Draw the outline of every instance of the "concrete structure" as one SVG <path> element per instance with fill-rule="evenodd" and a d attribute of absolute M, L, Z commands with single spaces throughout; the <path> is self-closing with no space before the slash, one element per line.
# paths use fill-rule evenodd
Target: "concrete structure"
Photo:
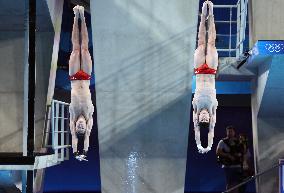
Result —
<path fill-rule="evenodd" d="M 24 122 L 24 103 L 28 101 L 24 101 L 24 74 L 27 54 L 26 56 L 25 54 L 27 47 L 25 44 L 25 5 L 25 1 L 20 0 L 12 2 L 0 1 L 1 16 L 0 35 L 1 70 L 0 75 L 1 79 L 0 90 L 0 126 L 1 130 L 0 139 L 0 152 L 22 152 L 26 147 L 26 133 L 22 130 L 28 126 Z M 38 15 L 37 19 L 36 56 L 37 69 L 36 74 L 37 78 L 36 87 L 35 110 L 36 108 L 35 121 L 36 150 L 40 147 L 43 130 L 45 111 L 45 104 L 48 82 L 52 47 L 54 34 L 51 21 L 46 2 L 42 1 L 38 3 L 37 10 L 40 14 Z"/>
<path fill-rule="evenodd" d="M 259 52 L 260 48 L 259 43 L 254 49 L 254 55 L 250 59 L 246 67 L 255 72 L 256 76 L 252 81 L 252 119 L 254 143 L 254 149 L 256 172 L 261 172 L 269 168 L 278 163 L 279 158 L 284 158 L 284 125 L 283 121 L 284 115 L 284 101 L 282 96 L 284 95 L 283 76 L 284 70 L 282 64 L 284 60 L 284 53 L 280 54 L 279 53 L 263 54 Z M 257 193 L 273 193 L 278 192 L 278 168 L 275 168 L 274 170 L 260 177 L 257 181 Z"/>
<path fill-rule="evenodd" d="M 249 1 L 249 14 L 250 36 L 250 44 L 251 48 L 258 40 L 283 40 L 284 38 L 284 15 L 282 14 L 284 6 L 284 1 L 282 0 L 267 1 L 265 0 L 253 0 Z"/>
<path fill-rule="evenodd" d="M 52 43 L 48 46 L 53 46 L 52 53 L 49 53 L 49 56 L 53 56 L 51 58 L 50 64 L 44 65 L 50 68 L 49 69 L 45 69 L 49 76 L 49 80 L 50 81 L 46 82 L 48 77 L 45 77 L 42 82 L 44 84 L 44 88 L 47 88 L 46 85 L 48 85 L 48 91 L 41 93 L 46 95 L 41 96 L 44 97 L 42 102 L 46 102 L 46 105 L 50 105 L 53 98 L 54 92 L 57 66 L 59 47 L 61 30 L 63 7 L 64 0 L 59 0 L 55 1 L 47 0 L 46 2 L 48 7 L 49 13 L 52 23 L 52 29 L 54 29 L 54 36 L 50 36 L 51 32 L 46 34 L 47 37 L 49 33 L 49 37 L 52 38 Z M 34 192 L 37 193 L 43 192 L 44 177 L 45 173 L 45 169 L 37 169 L 34 185 Z M 36 140 L 37 144 L 36 145 L 37 151 L 41 147 L 45 147 L 48 141 L 48 138 L 43 139 L 44 134 L 41 129 L 37 134 L 38 140 Z M 49 121 L 47 121 L 45 125 L 49 128 L 44 128 L 48 131 L 51 130 Z M 44 105 L 42 105 L 41 112 L 44 113 L 48 108 Z M 45 119 L 41 120 L 39 126 L 42 126 L 43 121 L 47 118 L 45 115 L 41 114 Z M 52 114 L 49 111 L 48 114 Z"/>
<path fill-rule="evenodd" d="M 42 145 L 43 132 L 46 113 L 47 94 L 48 90 L 50 75 L 54 42 L 54 27 L 53 23 L 51 19 L 52 13 L 50 14 L 48 5 L 46 1 L 38 1 L 37 4 L 37 22 L 36 45 L 36 79 L 35 102 L 35 151 L 39 151 Z M 53 77 L 55 82 L 55 76 L 51 76 Z"/>
<path fill-rule="evenodd" d="M 28 84 L 28 30 L 26 1 L 21 0 L 9 1 L 0 0 L 1 23 L 0 26 L 0 52 L 1 56 L 0 89 L 0 126 L 1 130 L 0 135 L 0 153 L 8 153 L 23 152 L 23 156 L 27 154 L 27 114 L 28 110 L 27 106 Z M 46 98 L 48 83 L 54 32 L 46 1 L 37 1 L 37 12 L 36 21 L 37 25 L 36 38 L 36 79 L 35 102 L 35 150 L 38 151 L 41 146 L 45 115 Z M 1 184 L 2 191 L 17 192 L 16 187 L 15 190 L 9 189 L 5 190 L 5 186 Z M 19 173 L 14 174 L 11 176 L 20 176 Z M 13 179 L 11 182 L 20 182 Z"/>
<path fill-rule="evenodd" d="M 1 57 L 0 86 L 0 126 L 1 130 L 0 139 L 0 152 L 22 152 L 22 137 L 23 111 L 24 65 L 24 15 L 24 1 L 19 0 L 14 2 L 9 2 L 2 0 L 0 2 L 1 21 L 0 30 L 0 53 Z M 19 6 L 14 6 L 15 2 Z"/>
<path fill-rule="evenodd" d="M 259 55 L 251 60 L 250 59 L 249 66 L 255 66 L 254 71 L 257 76 L 253 80 L 252 109 L 254 144 L 256 171 L 259 172 L 268 168 L 277 163 L 279 158 L 283 158 L 284 154 L 283 144 L 284 142 L 284 126 L 283 121 L 284 113 L 282 97 L 284 93 L 283 80 L 283 65 L 284 60 L 283 55 L 277 55 L 273 54 L 264 56 Z M 258 40 L 284 40 L 284 15 L 282 14 L 284 6 L 284 1 L 278 0 L 271 2 L 263 0 L 251 0 L 249 8 L 250 40 L 250 44 L 251 48 Z M 276 168 L 274 171 L 261 177 L 257 184 L 258 193 L 273 193 L 278 192 L 278 173 Z"/>
<path fill-rule="evenodd" d="M 188 131 L 191 100 L 191 87 L 193 63 L 198 15 L 198 1 L 190 0 L 165 1 L 161 0 L 131 1 L 118 0 L 114 1 L 103 1 L 93 0 L 90 6 L 94 45 L 94 68 L 96 76 L 96 96 L 99 140 L 102 192 L 125 193 L 143 192 L 162 193 L 184 193 L 184 188 Z"/>

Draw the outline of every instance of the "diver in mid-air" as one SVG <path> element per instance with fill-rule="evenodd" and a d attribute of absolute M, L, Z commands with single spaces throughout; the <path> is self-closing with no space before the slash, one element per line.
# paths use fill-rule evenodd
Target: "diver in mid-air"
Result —
<path fill-rule="evenodd" d="M 195 51 L 194 58 L 194 70 L 196 77 L 196 88 L 193 100 L 192 102 L 193 106 L 193 120 L 194 124 L 195 138 L 197 146 L 199 153 L 206 153 L 211 150 L 213 143 L 214 133 L 214 129 L 216 121 L 216 111 L 218 104 L 216 97 L 215 81 L 215 77 L 218 65 L 218 55 L 217 50 L 215 46 L 216 32 L 214 20 L 213 9 L 213 3 L 210 1 L 205 1 L 202 8 L 201 19 L 199 27 L 198 38 L 198 46 Z M 209 128 L 208 137 L 208 145 L 206 148 L 202 147 L 200 137 L 200 129 L 206 129 Z M 208 41 L 206 44 L 206 18 L 208 21 Z"/>
<path fill-rule="evenodd" d="M 72 138 L 72 143 L 73 153 L 76 159 L 81 160 L 79 161 L 86 160 L 89 144 L 89 139 L 93 124 L 93 117 L 94 107 L 92 103 L 90 89 L 89 89 L 92 70 L 92 62 L 90 54 L 88 48 L 88 33 L 85 21 L 84 12 L 84 7 L 76 5 L 73 9 L 75 15 L 74 20 L 72 34 L 72 41 L 73 47 L 69 62 L 69 74 L 71 82 L 71 101 L 69 109 L 70 117 L 70 127 Z M 81 136 L 84 140 L 84 147 L 82 153 L 80 154 L 77 148 L 78 140 Z M 81 44 L 80 46 L 79 28 L 78 23 L 79 17 L 81 20 Z"/>

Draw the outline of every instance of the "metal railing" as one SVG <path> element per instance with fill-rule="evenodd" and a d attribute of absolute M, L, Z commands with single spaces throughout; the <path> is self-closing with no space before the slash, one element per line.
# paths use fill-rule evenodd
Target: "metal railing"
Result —
<path fill-rule="evenodd" d="M 221 21 L 223 20 L 216 20 L 215 23 L 217 27 L 219 23 L 220 24 L 223 24 L 228 25 L 229 29 L 229 34 L 216 34 L 217 38 L 221 39 L 225 37 L 229 37 L 228 47 L 222 48 L 218 48 L 217 46 L 217 51 L 222 52 L 226 52 L 229 57 L 236 56 L 234 57 L 239 58 L 244 51 L 243 49 L 244 47 L 244 42 L 246 37 L 245 34 L 246 30 L 247 14 L 247 10 L 248 0 L 239 0 L 236 5 L 214 5 L 214 9 L 228 9 L 229 11 L 229 20 Z M 236 27 L 237 29 L 236 33 L 233 33 L 233 27 Z M 237 42 L 235 46 L 234 47 L 233 42 Z M 237 18 L 234 21 L 233 18 Z M 233 13 L 235 14 L 237 15 L 233 15 Z M 236 11 L 233 10 L 235 9 Z"/>
<path fill-rule="evenodd" d="M 271 167 L 265 170 L 254 175 L 249 177 L 242 182 L 222 192 L 223 193 L 229 193 L 252 181 L 265 174 L 269 172 L 270 172 L 276 168 L 280 168 L 281 170 L 281 166 L 282 168 L 284 164 L 283 160 L 279 160 L 279 163 L 274 165 Z M 284 176 L 279 176 L 279 179 L 282 179 L 283 177 Z M 281 172 L 279 172 L 279 175 L 283 175 L 283 173 Z"/>
<path fill-rule="evenodd" d="M 43 182 L 42 180 L 44 173 L 42 169 L 56 165 L 60 164 L 63 161 L 69 159 L 69 147 L 71 147 L 69 139 L 70 135 L 69 124 L 69 104 L 57 100 L 53 100 L 51 106 L 47 106 L 47 111 L 45 123 L 45 130 L 43 142 L 44 142 L 43 146 L 44 152 L 38 152 L 41 153 L 46 153 L 48 154 L 36 155 L 34 157 L 34 162 L 31 161 L 27 163 L 20 164 L 16 160 L 17 164 L 11 163 L 11 161 L 7 164 L 0 165 L 0 170 L 11 170 L 9 171 L 22 170 L 22 193 L 28 192 L 32 192 L 27 189 L 28 186 L 31 190 L 33 187 L 37 188 L 42 186 Z M 39 180 L 38 183 L 28 183 L 28 180 L 35 181 Z M 49 148 L 52 148 L 52 153 L 46 152 L 50 150 Z M 32 172 L 31 176 L 28 175 L 28 172 Z"/>
<path fill-rule="evenodd" d="M 243 44 L 245 40 L 245 36 L 247 19 L 248 1 L 249 0 L 238 0 L 237 7 L 237 38 L 236 53 L 236 57 L 239 58 L 244 51 L 243 48 L 244 47 Z"/>
<path fill-rule="evenodd" d="M 69 159 L 69 147 L 71 147 L 70 143 L 69 134 L 70 136 L 69 123 L 69 104 L 61 101 L 53 100 L 51 106 L 51 111 L 50 109 L 51 114 L 50 119 L 51 127 L 51 131 L 47 131 L 47 136 L 49 136 L 50 140 L 48 140 L 48 145 L 47 143 L 46 147 L 52 147 L 53 150 L 58 162 L 64 161 Z"/>
<path fill-rule="evenodd" d="M 229 44 L 227 48 L 217 48 L 217 51 L 222 52 L 227 52 L 229 57 L 233 56 L 232 55 L 232 52 L 235 52 L 236 50 L 237 49 L 232 46 L 232 38 L 236 38 L 236 34 L 232 34 L 232 29 L 233 25 L 237 25 L 237 21 L 232 20 L 233 16 L 233 9 L 236 9 L 237 7 L 237 5 L 214 5 L 214 9 L 229 9 L 230 15 L 229 20 L 227 21 L 216 20 L 215 22 L 217 26 L 220 22 L 221 23 L 228 25 L 229 25 L 229 34 L 216 34 L 217 39 L 219 36 L 221 40 L 222 37 L 229 37 Z"/>

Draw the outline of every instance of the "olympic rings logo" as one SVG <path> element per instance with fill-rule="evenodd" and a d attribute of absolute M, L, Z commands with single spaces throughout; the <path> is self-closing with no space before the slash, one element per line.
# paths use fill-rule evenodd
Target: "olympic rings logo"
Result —
<path fill-rule="evenodd" d="M 277 44 L 273 43 L 271 44 L 267 44 L 265 45 L 265 49 L 269 51 L 271 53 L 275 53 L 273 52 L 278 53 L 283 50 L 284 50 L 284 44 Z"/>

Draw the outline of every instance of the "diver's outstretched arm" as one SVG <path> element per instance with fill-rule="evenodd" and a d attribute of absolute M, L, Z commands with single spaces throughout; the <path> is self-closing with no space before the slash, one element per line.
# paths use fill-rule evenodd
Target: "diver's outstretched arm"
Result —
<path fill-rule="evenodd" d="M 84 145 L 84 151 L 87 152 L 89 147 L 89 139 L 91 131 L 93 124 L 93 120 L 92 118 L 88 120 L 86 134 L 85 132 Z"/>
<path fill-rule="evenodd" d="M 214 129 L 209 129 L 208 136 L 208 146 L 205 148 L 204 153 L 206 153 L 211 150 L 213 144 L 214 134 Z"/>
<path fill-rule="evenodd" d="M 77 153 L 79 151 L 77 149 L 78 139 L 76 135 L 76 133 L 74 134 L 72 134 L 72 144 L 73 154 Z"/>
<path fill-rule="evenodd" d="M 197 106 L 196 102 L 194 98 L 192 103 L 193 107 L 193 119 L 194 127 L 195 139 L 198 150 L 199 153 L 203 153 L 204 151 L 204 149 L 201 144 L 200 135 L 200 128 L 198 124 L 198 116 L 200 112 L 200 109 L 198 109 L 198 104 Z"/>
<path fill-rule="evenodd" d="M 73 153 L 77 153 L 78 152 L 77 148 L 78 140 L 76 133 L 75 121 L 75 117 L 73 111 L 73 110 L 70 106 L 69 110 L 70 118 L 70 130 L 72 137 L 72 145 Z"/>
<path fill-rule="evenodd" d="M 89 146 L 89 139 L 93 125 L 93 110 L 89 112 L 88 117 L 87 125 L 84 141 L 84 148 L 83 150 L 87 153 Z"/>
<path fill-rule="evenodd" d="M 199 154 L 200 153 L 204 153 L 204 149 L 201 144 L 200 135 L 200 129 L 201 128 L 198 127 L 194 128 L 195 135 L 195 139 Z"/>
<path fill-rule="evenodd" d="M 85 133 L 84 140 L 84 146 L 83 151 L 84 149 L 85 155 L 88 151 L 89 145 L 89 139 L 90 135 L 86 134 Z"/>
<path fill-rule="evenodd" d="M 214 103 L 213 101 L 212 109 L 208 112 L 210 112 L 210 122 L 209 126 L 208 139 L 208 145 L 206 149 L 205 147 L 205 153 L 211 150 L 212 146 L 213 146 L 214 132 L 215 125 L 216 121 L 216 111 L 218 104 L 217 99 Z"/>
<path fill-rule="evenodd" d="M 72 138 L 72 145 L 73 153 L 77 153 L 78 152 L 77 148 L 78 140 L 75 130 L 75 124 L 73 120 L 71 118 L 70 121 L 70 127 Z"/>

